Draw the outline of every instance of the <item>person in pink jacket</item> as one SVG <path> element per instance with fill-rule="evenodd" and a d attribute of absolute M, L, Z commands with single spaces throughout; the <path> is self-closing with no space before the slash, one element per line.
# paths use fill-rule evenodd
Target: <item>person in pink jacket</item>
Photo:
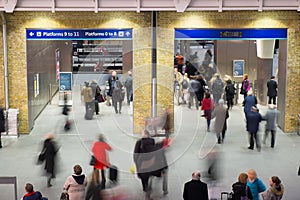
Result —
<path fill-rule="evenodd" d="M 105 177 L 105 169 L 109 167 L 110 166 L 109 159 L 107 152 L 107 151 L 111 151 L 112 149 L 110 145 L 106 143 L 105 138 L 103 134 L 100 134 L 99 137 L 99 141 L 97 141 L 93 144 L 92 149 L 93 155 L 94 155 L 96 159 L 96 163 L 94 166 L 94 170 L 101 170 L 101 188 L 104 189 L 105 189 L 106 178 Z"/>
<path fill-rule="evenodd" d="M 66 190 L 67 191 L 69 196 L 69 200 L 85 200 L 85 189 L 87 185 L 87 177 L 83 174 L 82 173 L 82 169 L 80 165 L 75 165 L 73 168 L 74 172 L 75 173 L 68 177 L 64 185 L 64 190 Z"/>

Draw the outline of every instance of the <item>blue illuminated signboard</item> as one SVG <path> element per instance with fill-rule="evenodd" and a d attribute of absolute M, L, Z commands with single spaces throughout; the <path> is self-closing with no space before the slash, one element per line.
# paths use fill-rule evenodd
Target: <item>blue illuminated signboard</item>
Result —
<path fill-rule="evenodd" d="M 175 29 L 175 40 L 246 40 L 267 39 L 273 39 L 286 40 L 287 38 L 287 29 L 285 28 L 276 28 L 272 29 Z"/>
<path fill-rule="evenodd" d="M 59 85 L 59 91 L 62 92 L 67 91 L 71 91 L 72 89 L 72 72 L 60 72 Z"/>
<path fill-rule="evenodd" d="M 132 29 L 26 29 L 26 39 L 29 40 L 132 40 Z"/>

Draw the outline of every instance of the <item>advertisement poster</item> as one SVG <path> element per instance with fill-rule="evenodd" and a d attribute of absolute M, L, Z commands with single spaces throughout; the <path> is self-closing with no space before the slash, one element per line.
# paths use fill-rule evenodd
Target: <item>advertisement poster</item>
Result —
<path fill-rule="evenodd" d="M 34 97 L 36 98 L 39 94 L 39 74 L 35 74 L 34 77 L 34 85 L 33 83 L 34 89 Z"/>
<path fill-rule="evenodd" d="M 233 76 L 236 77 L 242 77 L 244 73 L 244 69 L 245 61 L 243 60 L 233 60 Z"/>
<path fill-rule="evenodd" d="M 60 51 L 58 47 L 55 51 L 56 65 L 56 82 L 58 82 L 60 77 L 59 75 L 60 73 Z"/>
<path fill-rule="evenodd" d="M 59 90 L 60 92 L 71 91 L 72 89 L 72 72 L 60 72 L 59 79 Z"/>

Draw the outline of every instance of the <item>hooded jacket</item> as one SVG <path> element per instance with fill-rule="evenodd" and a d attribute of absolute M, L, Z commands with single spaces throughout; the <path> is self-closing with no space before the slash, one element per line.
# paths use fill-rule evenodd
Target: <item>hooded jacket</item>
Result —
<path fill-rule="evenodd" d="M 79 175 L 73 174 L 73 175 L 68 177 L 64 185 L 64 189 L 65 189 L 68 191 L 69 197 L 70 200 L 81 200 L 85 199 L 85 188 L 87 184 L 87 177 L 83 174 Z"/>
<path fill-rule="evenodd" d="M 271 186 L 268 190 L 263 193 L 262 192 L 262 196 L 263 200 L 278 200 L 282 199 L 284 191 L 284 187 L 281 183 L 280 185 L 275 185 Z"/>

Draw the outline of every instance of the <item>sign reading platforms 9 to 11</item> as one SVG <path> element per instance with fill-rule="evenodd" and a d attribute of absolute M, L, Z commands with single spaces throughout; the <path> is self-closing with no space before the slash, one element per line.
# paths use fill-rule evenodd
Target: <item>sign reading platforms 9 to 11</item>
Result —
<path fill-rule="evenodd" d="M 132 29 L 26 29 L 26 39 L 29 40 L 132 40 Z"/>

